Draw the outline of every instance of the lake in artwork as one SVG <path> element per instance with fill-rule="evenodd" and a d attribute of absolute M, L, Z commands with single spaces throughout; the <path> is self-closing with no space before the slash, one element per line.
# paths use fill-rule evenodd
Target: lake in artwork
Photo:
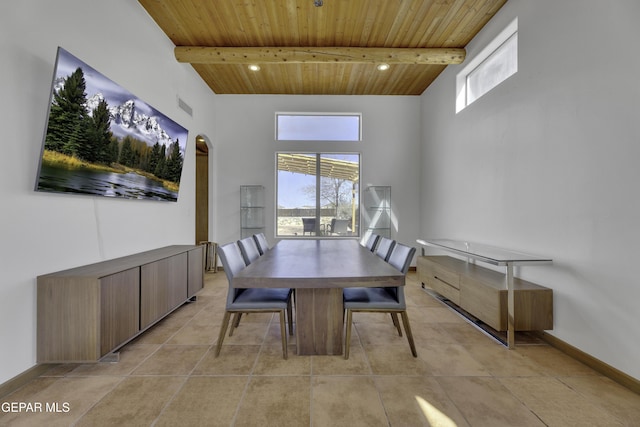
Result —
<path fill-rule="evenodd" d="M 40 188 L 45 191 L 87 194 L 97 196 L 118 197 L 136 199 L 169 200 L 177 200 L 178 194 L 165 188 L 161 181 L 151 179 L 133 172 L 125 173 L 103 172 L 83 170 L 79 169 L 73 170 L 51 167 L 43 165 L 41 169 L 41 181 Z"/>

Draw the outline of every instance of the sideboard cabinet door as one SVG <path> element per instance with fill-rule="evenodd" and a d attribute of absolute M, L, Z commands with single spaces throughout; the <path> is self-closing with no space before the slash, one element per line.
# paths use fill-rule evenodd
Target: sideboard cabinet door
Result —
<path fill-rule="evenodd" d="M 189 271 L 188 284 L 188 297 L 190 298 L 203 288 L 204 280 L 204 246 L 200 246 L 188 252 Z"/>
<path fill-rule="evenodd" d="M 141 272 L 140 295 L 141 299 L 140 328 L 144 329 L 154 323 L 177 306 L 181 304 L 187 299 L 188 261 L 188 256 L 185 252 L 141 266 Z"/>
<path fill-rule="evenodd" d="M 100 279 L 100 290 L 101 294 L 100 303 L 101 307 L 100 312 L 101 319 L 100 324 L 101 332 L 100 336 L 101 356 L 108 354 L 112 349 L 116 348 L 138 333 L 139 329 L 140 297 L 139 289 L 140 275 L 140 268 L 135 268 L 107 276 Z"/>

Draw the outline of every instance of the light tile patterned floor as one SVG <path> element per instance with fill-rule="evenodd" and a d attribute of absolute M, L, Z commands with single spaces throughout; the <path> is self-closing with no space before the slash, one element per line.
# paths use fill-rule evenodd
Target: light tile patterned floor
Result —
<path fill-rule="evenodd" d="M 388 315 L 355 313 L 350 360 L 338 356 L 296 356 L 294 338 L 290 337 L 289 360 L 282 360 L 278 318 L 270 314 L 245 316 L 232 337 L 226 337 L 220 357 L 212 357 L 224 308 L 227 284 L 224 274 L 207 273 L 205 287 L 196 302 L 185 305 L 122 350 L 119 363 L 60 365 L 1 400 L 0 402 L 58 403 L 61 413 L 20 413 L 0 412 L 0 425 L 5 426 L 292 426 L 332 427 L 337 426 L 636 426 L 640 425 L 640 396 L 543 343 L 521 344 L 511 351 L 493 341 L 422 290 L 414 273 L 408 273 L 406 293 L 419 358 L 412 357 L 405 337 L 399 337 Z"/>

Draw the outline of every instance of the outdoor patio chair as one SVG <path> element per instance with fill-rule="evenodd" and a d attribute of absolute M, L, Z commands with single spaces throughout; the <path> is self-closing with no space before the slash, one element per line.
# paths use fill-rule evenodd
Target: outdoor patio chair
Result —
<path fill-rule="evenodd" d="M 301 218 L 303 223 L 303 235 L 308 232 L 309 233 L 316 233 L 316 218 Z"/>
<path fill-rule="evenodd" d="M 345 235 L 348 233 L 348 228 L 350 221 L 347 219 L 340 219 L 332 218 L 331 223 L 327 225 L 327 231 L 332 234 Z"/>

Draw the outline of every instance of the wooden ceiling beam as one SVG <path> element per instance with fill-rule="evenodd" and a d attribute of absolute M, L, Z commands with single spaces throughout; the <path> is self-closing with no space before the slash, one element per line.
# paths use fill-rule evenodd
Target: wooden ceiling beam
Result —
<path fill-rule="evenodd" d="M 439 65 L 458 64 L 463 62 L 466 54 L 465 49 L 459 48 L 390 48 L 364 47 L 219 47 L 177 46 L 174 51 L 177 61 L 182 63 L 203 64 L 256 64 L 279 63 L 374 63 L 401 64 L 435 64 Z"/>

